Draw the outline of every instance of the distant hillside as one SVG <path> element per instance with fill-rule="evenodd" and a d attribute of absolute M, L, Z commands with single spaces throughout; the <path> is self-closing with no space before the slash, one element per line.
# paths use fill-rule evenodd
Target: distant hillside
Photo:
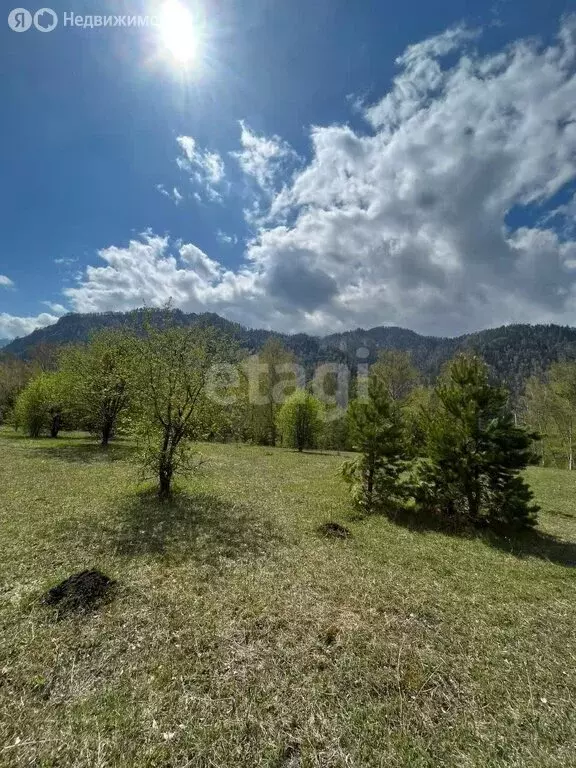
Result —
<path fill-rule="evenodd" d="M 576 328 L 566 326 L 517 324 L 482 331 L 453 338 L 423 336 L 402 328 L 378 327 L 368 330 L 359 330 L 327 336 L 322 343 L 352 350 L 364 346 L 371 350 L 370 360 L 379 349 L 392 348 L 411 352 L 414 363 L 427 378 L 433 378 L 437 376 L 443 364 L 459 351 L 472 350 L 481 355 L 491 368 L 495 378 L 503 383 L 516 393 L 522 391 L 526 379 L 547 369 L 555 361 L 576 359 Z"/>
<path fill-rule="evenodd" d="M 318 337 L 301 334 L 277 334 L 261 329 L 248 329 L 212 313 L 188 314 L 174 309 L 173 316 L 176 323 L 186 326 L 216 326 L 234 336 L 247 351 L 257 352 L 271 335 L 279 336 L 307 367 L 328 361 L 348 363 L 353 369 L 358 362 L 374 362 L 380 349 L 397 349 L 411 352 L 414 362 L 426 379 L 434 379 L 442 365 L 458 351 L 469 349 L 479 352 L 491 367 L 495 376 L 517 393 L 521 391 L 527 378 L 544 370 L 553 362 L 564 359 L 576 359 L 576 328 L 553 325 L 511 325 L 454 338 L 426 336 L 399 327 L 377 327 L 367 330 L 360 329 Z M 86 342 L 95 331 L 107 328 L 129 328 L 141 330 L 148 316 L 153 324 L 160 315 L 159 311 L 137 310 L 128 313 L 72 314 L 64 316 L 54 325 L 35 331 L 31 335 L 11 341 L 2 352 L 24 358 L 32 356 L 38 347 Z"/>
<path fill-rule="evenodd" d="M 8 339 L 0 339 L 0 349 L 4 348 L 6 346 L 10 343 L 10 340 Z"/>
<path fill-rule="evenodd" d="M 147 318 L 154 324 L 156 319 L 160 317 L 160 312 L 152 310 L 135 310 L 127 313 L 117 312 L 82 314 L 69 314 L 62 317 L 54 324 L 37 330 L 27 336 L 16 339 L 7 345 L 4 351 L 13 355 L 24 358 L 31 356 L 36 348 L 43 345 L 51 345 L 60 346 L 66 344 L 87 342 L 91 335 L 98 331 L 113 328 L 142 329 Z M 173 317 L 175 322 L 182 325 L 209 324 L 225 328 L 230 330 L 236 326 L 218 315 L 208 313 L 201 315 L 183 313 L 178 310 L 173 310 Z"/>

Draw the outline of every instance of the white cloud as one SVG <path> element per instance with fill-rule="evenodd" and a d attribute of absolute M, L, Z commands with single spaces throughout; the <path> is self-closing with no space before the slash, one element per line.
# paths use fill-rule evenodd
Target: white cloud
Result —
<path fill-rule="evenodd" d="M 221 192 L 218 188 L 222 185 L 225 177 L 225 166 L 221 157 L 218 153 L 200 149 L 194 138 L 189 136 L 178 136 L 177 141 L 183 154 L 176 161 L 179 168 L 189 174 L 190 178 L 203 189 L 209 200 L 220 203 L 222 198 Z"/>
<path fill-rule="evenodd" d="M 202 251 L 194 245 L 190 244 L 185 244 L 180 247 L 179 254 L 182 261 L 185 262 L 187 267 L 193 269 L 195 273 L 208 282 L 218 279 L 223 270 L 217 262 L 211 259 Z"/>
<path fill-rule="evenodd" d="M 65 266 L 70 266 L 78 261 L 78 259 L 76 258 L 57 258 L 53 260 L 55 264 Z"/>
<path fill-rule="evenodd" d="M 50 301 L 41 302 L 50 309 L 55 314 L 59 316 L 67 314 L 69 310 L 60 303 L 54 303 Z"/>
<path fill-rule="evenodd" d="M 14 287 L 14 284 L 12 280 L 6 276 L 0 274 L 0 287 L 4 287 L 9 288 Z"/>
<path fill-rule="evenodd" d="M 248 245 L 244 266 L 234 273 L 183 245 L 175 253 L 167 239 L 150 236 L 124 247 L 99 252 L 107 266 L 90 268 L 78 286 L 66 292 L 78 310 L 126 309 L 144 304 L 159 305 L 172 296 L 175 305 L 191 311 L 213 310 L 245 323 L 293 331 L 325 332 L 362 325 L 399 324 L 424 332 L 453 334 L 506 322 L 576 322 L 576 242 L 566 221 L 573 213 L 573 204 L 558 206 L 550 217 L 555 194 L 576 179 L 576 22 L 572 16 L 564 21 L 557 41 L 545 48 L 534 41 L 519 41 L 502 52 L 485 57 L 467 49 L 476 34 L 461 27 L 410 47 L 398 61 L 400 70 L 388 95 L 364 109 L 367 129 L 362 133 L 344 125 L 316 126 L 311 130 L 312 152 L 309 162 L 291 177 L 284 163 L 291 152 L 280 139 L 259 137 L 243 124 L 238 162 L 268 197 L 268 218 L 260 218 L 260 229 Z M 197 145 L 190 137 L 179 137 L 189 170 L 196 168 Z M 286 214 L 282 224 L 272 223 L 278 214 Z"/>
<path fill-rule="evenodd" d="M 217 233 L 217 237 L 220 242 L 229 245 L 236 245 L 238 242 L 238 236 L 229 234 L 218 229 Z"/>
<path fill-rule="evenodd" d="M 184 307 L 190 311 L 202 311 L 204 306 L 214 300 L 213 283 L 222 283 L 225 273 L 221 266 L 192 244 L 170 244 L 168 238 L 145 233 L 139 240 L 132 240 L 126 248 L 110 247 L 100 251 L 99 255 L 106 266 L 88 267 L 86 274 L 78 286 L 64 291 L 76 310 L 81 312 L 119 310 L 126 310 L 143 306 L 161 306 L 171 299 L 177 307 Z"/>
<path fill-rule="evenodd" d="M 171 192 L 167 190 L 163 184 L 157 184 L 156 188 L 161 194 L 171 200 L 177 205 L 183 200 L 183 196 L 180 192 L 176 186 Z"/>
<path fill-rule="evenodd" d="M 441 64 L 438 60 L 461 47 L 464 43 L 478 36 L 478 31 L 470 30 L 463 26 L 459 26 L 447 30 L 439 35 L 408 47 L 404 54 L 397 59 L 396 63 L 403 68 L 401 74 L 395 78 L 393 87 L 390 93 L 366 111 L 367 118 L 377 128 L 391 129 L 400 125 L 424 106 L 440 89 L 443 79 Z"/>
<path fill-rule="evenodd" d="M 262 191 L 271 195 L 283 181 L 289 168 L 299 157 L 290 146 L 278 136 L 264 136 L 256 134 L 244 121 L 240 121 L 241 131 L 240 141 L 242 150 L 230 153 L 238 162 L 244 174 L 252 178 Z"/>
<path fill-rule="evenodd" d="M 0 338 L 9 339 L 28 335 L 34 330 L 56 323 L 59 317 L 46 313 L 42 313 L 35 317 L 20 317 L 14 316 L 4 313 L 0 313 Z"/>

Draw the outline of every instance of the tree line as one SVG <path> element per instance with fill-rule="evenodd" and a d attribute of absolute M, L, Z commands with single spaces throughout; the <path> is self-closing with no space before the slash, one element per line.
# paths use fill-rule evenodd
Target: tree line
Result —
<path fill-rule="evenodd" d="M 280 339 L 284 347 L 292 352 L 308 371 L 325 362 L 341 362 L 353 369 L 357 362 L 358 349 L 366 352 L 368 363 L 374 364 L 382 348 L 411 352 L 413 362 L 429 385 L 436 380 L 444 364 L 459 352 L 475 353 L 487 362 L 495 379 L 509 388 L 516 404 L 530 376 L 541 376 L 554 362 L 576 360 L 576 328 L 553 325 L 508 325 L 454 338 L 424 336 L 403 328 L 386 326 L 335 333 L 324 337 L 317 337 L 304 334 L 277 334 L 261 329 L 249 329 L 212 313 L 188 314 L 172 308 L 173 323 L 183 326 L 214 326 L 233 337 L 242 347 L 254 353 L 260 350 L 271 336 Z M 39 349 L 73 343 L 87 342 L 94 333 L 102 330 L 127 329 L 140 334 L 147 325 L 162 324 L 163 310 L 138 309 L 131 311 L 65 315 L 55 324 L 36 331 L 26 337 L 12 341 L 6 348 L 6 353 L 29 359 L 36 357 Z"/>
<path fill-rule="evenodd" d="M 167 311 L 164 323 L 146 327 L 144 334 L 112 329 L 95 334 L 88 344 L 64 346 L 49 364 L 27 364 L 12 360 L 0 364 L 0 414 L 14 426 L 35 438 L 44 433 L 56 437 L 61 429 L 81 429 L 96 435 L 104 448 L 115 435 L 126 433 L 136 437 L 141 464 L 147 475 L 156 478 L 160 496 L 169 496 L 176 474 L 193 469 L 196 463 L 195 442 L 232 440 L 291 447 L 301 451 L 318 448 L 353 451 L 355 456 L 344 463 L 343 473 L 355 503 L 362 512 L 380 511 L 393 515 L 404 511 L 477 526 L 532 527 L 538 511 L 519 472 L 531 461 L 558 462 L 563 451 L 572 467 L 572 411 L 576 403 L 575 364 L 554 364 L 543 378 L 530 378 L 520 408 L 511 408 L 508 392 L 492 382 L 487 364 L 472 353 L 460 353 L 445 365 L 434 386 L 424 385 L 407 352 L 384 351 L 367 370 L 356 370 L 342 399 L 337 374 L 325 376 L 324 397 L 319 397 L 308 380 L 298 372 L 296 356 L 277 338 L 269 338 L 257 355 L 248 355 L 229 334 L 212 327 L 184 327 L 172 324 Z"/>

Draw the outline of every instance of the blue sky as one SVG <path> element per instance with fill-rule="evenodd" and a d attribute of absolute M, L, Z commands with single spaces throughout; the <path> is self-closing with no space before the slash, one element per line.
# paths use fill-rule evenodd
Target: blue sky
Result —
<path fill-rule="evenodd" d="M 576 198 L 576 21 L 576 2 L 523 0 L 383 3 L 375 0 L 221 0 L 150 2 L 144 0 L 52 2 L 60 23 L 52 32 L 13 32 L 4 20 L 1 29 L 2 242 L 0 248 L 0 339 L 23 335 L 69 311 L 104 311 L 163 304 L 168 298 L 187 311 L 214 311 L 251 326 L 320 333 L 351 327 L 396 324 L 431 333 L 456 334 L 503 322 L 576 322 Z M 164 27 L 65 28 L 64 13 L 79 15 L 158 15 Z M 197 54 L 184 64 L 175 54 L 169 19 L 191 18 L 190 46 Z"/>

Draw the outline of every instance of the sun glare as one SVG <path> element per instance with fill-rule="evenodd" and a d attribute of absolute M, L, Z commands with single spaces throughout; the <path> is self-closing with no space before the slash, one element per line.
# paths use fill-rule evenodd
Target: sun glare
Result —
<path fill-rule="evenodd" d="M 166 0 L 160 8 L 159 17 L 159 27 L 161 40 L 165 49 L 176 61 L 180 66 L 190 66 L 198 59 L 201 40 L 201 29 L 198 21 L 187 6 L 177 0 Z"/>

